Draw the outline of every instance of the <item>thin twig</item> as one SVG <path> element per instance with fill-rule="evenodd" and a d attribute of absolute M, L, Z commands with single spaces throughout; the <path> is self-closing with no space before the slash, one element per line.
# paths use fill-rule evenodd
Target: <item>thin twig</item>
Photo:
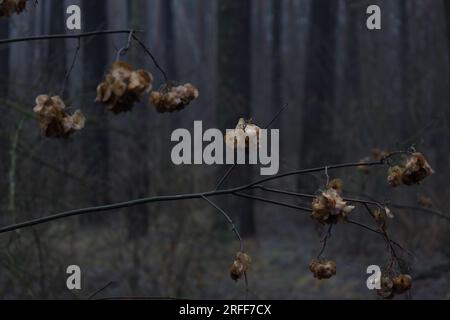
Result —
<path fill-rule="evenodd" d="M 396 203 L 388 202 L 384 204 L 391 208 L 401 209 L 415 211 L 420 211 L 438 216 L 438 217 L 443 218 L 447 220 L 450 220 L 450 214 L 435 210 L 418 206 L 410 206 Z M 362 200 L 366 203 L 375 205 L 377 203 L 375 199 L 372 197 L 366 194 L 359 192 L 349 191 L 347 190 L 346 192 L 354 195 L 357 196 L 363 197 L 369 199 L 367 200 Z"/>
<path fill-rule="evenodd" d="M 133 38 L 134 32 L 134 30 L 131 30 L 129 34 L 126 46 L 118 50 L 116 58 L 116 61 L 119 61 L 121 57 L 125 55 L 129 50 L 131 46 L 131 42 Z"/>
<path fill-rule="evenodd" d="M 92 213 L 109 211 L 117 209 L 132 207 L 149 203 L 175 201 L 194 199 L 205 197 L 225 195 L 247 190 L 267 182 L 291 176 L 300 175 L 315 172 L 320 172 L 325 170 L 325 167 L 317 167 L 317 168 L 297 170 L 264 178 L 249 184 L 229 189 L 219 190 L 215 190 L 204 192 L 163 196 L 157 196 L 138 199 L 116 203 L 105 205 L 97 206 L 66 211 L 52 215 L 31 220 L 20 223 L 7 226 L 0 228 L 0 234 L 10 232 L 14 230 L 30 227 L 36 225 L 42 224 L 68 217 Z M 362 164 L 358 162 L 356 163 L 349 163 L 327 166 L 328 170 L 356 167 Z M 365 163 L 366 166 L 378 165 L 382 165 L 383 162 L 378 161 Z"/>
<path fill-rule="evenodd" d="M 81 47 L 81 38 L 79 37 L 77 39 L 78 41 L 77 45 L 73 58 L 72 62 L 69 69 L 68 70 L 65 75 L 65 76 L 60 93 L 60 97 L 63 98 L 65 91 L 67 83 L 73 70 L 76 63 L 77 58 Z"/>
<path fill-rule="evenodd" d="M 249 291 L 249 287 L 248 278 L 247 272 L 244 272 L 244 276 L 245 290 L 245 300 L 248 300 Z"/>
<path fill-rule="evenodd" d="M 383 233 L 371 227 L 364 224 L 350 219 L 346 219 L 345 222 L 355 225 L 372 232 L 377 234 L 383 236 Z M 415 256 L 414 255 L 394 240 L 390 240 L 391 243 L 399 248 L 406 253 L 411 256 Z"/>
<path fill-rule="evenodd" d="M 217 205 L 206 197 L 207 196 L 202 196 L 202 200 L 203 199 L 208 202 L 211 206 L 218 210 L 226 219 L 229 224 L 231 225 L 232 229 L 233 233 L 234 232 L 240 243 L 240 251 L 243 252 L 244 250 L 243 246 L 243 242 L 239 232 L 236 227 L 233 221 L 229 215 L 222 209 Z"/>
<path fill-rule="evenodd" d="M 151 52 L 145 44 L 138 38 L 133 33 L 133 38 L 142 48 L 145 52 L 149 55 L 157 69 L 161 72 L 163 76 L 166 83 L 170 82 L 169 81 L 169 79 L 166 74 L 164 70 L 161 68 L 153 54 Z"/>
<path fill-rule="evenodd" d="M 301 197 L 306 198 L 313 199 L 317 196 L 315 195 L 296 192 L 283 190 L 262 186 L 257 186 L 257 188 L 261 189 L 261 190 L 275 193 L 293 196 Z M 383 204 L 379 202 L 369 200 L 350 198 L 343 198 L 344 201 L 355 203 L 375 205 L 381 208 L 383 208 Z"/>
<path fill-rule="evenodd" d="M 133 30 L 126 29 L 124 30 L 106 30 L 90 32 L 74 34 L 59 34 L 49 35 L 33 36 L 17 38 L 5 39 L 0 39 L 0 45 L 3 44 L 22 42 L 38 41 L 45 40 L 65 39 L 76 38 L 81 38 L 97 36 L 103 35 L 118 34 L 129 33 Z M 143 30 L 134 30 L 133 33 L 143 33 Z"/>
<path fill-rule="evenodd" d="M 320 251 L 317 256 L 317 259 L 320 260 L 326 248 L 328 240 L 331 236 L 332 228 L 333 228 L 333 224 L 330 224 L 325 235 L 322 240 L 322 246 Z"/>
<path fill-rule="evenodd" d="M 114 281 L 110 281 L 110 282 L 106 284 L 106 285 L 99 289 L 94 292 L 87 297 L 87 300 L 91 300 L 100 293 L 106 289 L 113 284 L 114 284 Z"/>
<path fill-rule="evenodd" d="M 311 208 L 303 207 L 278 201 L 273 200 L 255 196 L 244 193 L 238 192 L 236 192 L 232 194 L 240 197 L 263 202 L 277 205 L 302 211 L 307 212 L 311 212 Z"/>
<path fill-rule="evenodd" d="M 393 246 L 390 238 L 388 232 L 387 232 L 385 227 L 383 228 L 379 228 L 381 233 L 383 236 L 385 240 L 391 256 L 391 261 L 389 264 L 389 270 L 395 260 L 395 263 L 396 261 L 398 267 L 401 268 L 400 260 Z M 364 203 L 364 206 L 369 214 L 375 222 L 376 224 L 376 218 L 374 214 L 367 203 Z"/>

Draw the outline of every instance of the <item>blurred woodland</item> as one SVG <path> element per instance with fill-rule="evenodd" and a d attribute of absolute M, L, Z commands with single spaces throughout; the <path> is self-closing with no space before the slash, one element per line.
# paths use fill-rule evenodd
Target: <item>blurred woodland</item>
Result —
<path fill-rule="evenodd" d="M 156 195 L 170 195 L 212 190 L 228 167 L 172 164 L 170 133 L 179 127 L 192 130 L 194 120 L 202 120 L 204 128 L 233 129 L 241 116 L 264 127 L 285 104 L 289 105 L 272 126 L 280 129 L 280 173 L 306 168 L 371 160 L 378 149 L 391 151 L 415 149 L 423 153 L 436 173 L 418 185 L 393 188 L 387 182 L 387 167 L 345 168 L 328 172 L 329 177 L 344 180 L 344 195 L 387 203 L 395 217 L 387 220 L 391 237 L 414 255 L 405 257 L 414 282 L 412 289 L 397 299 L 450 299 L 450 221 L 439 215 L 450 215 L 449 163 L 450 159 L 450 1 L 438 0 L 43 0 L 29 1 L 23 13 L 0 19 L 0 39 L 38 35 L 66 33 L 66 6 L 78 3 L 82 11 L 82 32 L 116 29 L 133 29 L 146 31 L 138 35 L 171 80 L 196 85 L 200 96 L 181 112 L 159 113 L 144 99 L 130 112 L 115 115 L 95 101 L 96 89 L 115 60 L 119 49 L 127 44 L 128 34 L 108 35 L 80 39 L 80 50 L 65 90 L 65 105 L 82 110 L 87 119 L 86 127 L 65 140 L 43 138 L 33 109 L 37 95 L 59 93 L 77 47 L 77 39 L 66 39 L 0 44 L 0 227 L 68 210 L 136 199 Z M 0 234 L 0 299 L 85 299 L 109 283 L 96 297 L 163 297 L 197 299 L 244 299 L 247 291 L 243 283 L 230 280 L 229 269 L 239 247 L 224 217 L 201 199 L 152 203 L 123 209 L 87 214 Z M 378 299 L 377 294 L 366 287 L 367 265 L 383 265 L 390 255 L 382 236 L 346 223 L 335 225 L 324 255 L 337 262 L 337 275 L 328 280 L 316 280 L 308 266 L 320 250 L 323 230 L 306 214 L 271 204 L 226 195 L 213 200 L 235 220 L 253 262 L 247 278 L 249 299 Z M 328 182 L 324 171 L 272 181 L 271 187 L 314 194 Z M 156 90 L 165 80 L 146 52 L 134 41 L 121 60 L 152 72 Z M 223 185 L 224 189 L 241 185 L 260 179 L 257 166 L 238 166 Z M 82 267 L 82 290 L 69 291 L 66 287 L 66 267 L 73 264 Z M 375 4 L 382 8 L 382 30 L 367 30 L 367 6 Z M 371 224 L 363 206 L 356 206 L 351 218 Z M 297 205 L 311 206 L 311 199 L 276 196 Z"/>

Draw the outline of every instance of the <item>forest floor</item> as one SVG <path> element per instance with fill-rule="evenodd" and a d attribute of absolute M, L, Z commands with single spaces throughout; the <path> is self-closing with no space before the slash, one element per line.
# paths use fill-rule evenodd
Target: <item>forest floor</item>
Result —
<path fill-rule="evenodd" d="M 200 209 L 194 214 L 188 216 L 183 212 L 152 217 L 158 222 L 151 226 L 148 234 L 136 242 L 128 241 L 122 213 L 110 213 L 108 221 L 92 228 L 85 228 L 81 225 L 59 224 L 43 228 L 40 238 L 41 248 L 36 246 L 36 238 L 31 230 L 21 233 L 20 243 L 11 248 L 12 261 L 5 255 L 0 268 L 0 298 L 8 299 L 15 298 L 67 298 L 84 299 L 111 281 L 115 283 L 99 294 L 97 298 L 124 296 L 167 297 L 193 299 L 245 299 L 245 287 L 243 281 L 233 282 L 229 276 L 228 269 L 239 246 L 228 228 L 215 231 L 204 221 L 211 213 Z M 376 293 L 367 289 L 366 284 L 367 276 L 366 269 L 369 265 L 385 263 L 387 255 L 383 241 L 375 234 L 363 231 L 351 225 L 336 225 L 325 252 L 325 258 L 337 261 L 337 275 L 328 280 L 316 280 L 307 267 L 321 249 L 320 236 L 308 215 L 296 215 L 294 211 L 257 205 L 257 237 L 245 240 L 246 250 L 254 260 L 249 274 L 249 299 L 377 299 Z M 418 238 L 418 244 L 402 242 L 400 236 L 394 238 L 415 254 L 411 273 L 413 277 L 432 266 L 447 266 L 446 271 L 438 270 L 414 282 L 411 293 L 395 299 L 450 299 L 450 280 L 448 256 L 438 254 L 425 246 L 425 234 Z M 65 286 L 67 263 L 80 265 L 83 273 L 83 289 L 78 292 L 69 292 Z M 24 255 L 29 247 L 36 247 L 36 256 Z M 40 251 L 42 260 L 37 256 Z"/>

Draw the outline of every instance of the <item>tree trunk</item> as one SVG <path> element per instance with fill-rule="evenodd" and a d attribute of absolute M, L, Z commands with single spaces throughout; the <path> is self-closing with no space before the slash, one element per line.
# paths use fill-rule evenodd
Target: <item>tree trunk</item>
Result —
<path fill-rule="evenodd" d="M 166 71 L 168 74 L 168 76 L 171 80 L 176 79 L 177 75 L 176 54 L 175 50 L 176 50 L 175 44 L 176 42 L 175 35 L 174 22 L 175 22 L 174 15 L 175 15 L 174 8 L 172 0 L 163 0 L 161 4 L 161 13 L 162 33 L 165 35 L 163 43 L 165 60 L 166 66 Z"/>
<path fill-rule="evenodd" d="M 9 79 L 9 48 L 6 44 L 6 46 L 0 46 L 0 99 L 7 100 L 9 91 L 8 85 Z M 0 39 L 8 38 L 9 34 L 9 23 L 7 19 L 0 19 Z M 1 172 L 7 172 L 7 168 L 6 166 L 7 162 L 8 152 L 0 152 L 0 168 Z M 1 150 L 7 150 L 9 146 L 7 140 L 8 139 L 0 138 L 0 146 Z M 9 113 L 5 108 L 2 108 L 2 117 L 6 120 Z M 0 201 L 0 207 L 2 204 Z M 0 218 L 3 218 L 3 214 L 2 216 Z"/>
<path fill-rule="evenodd" d="M 300 146 L 300 152 L 304 155 L 301 159 L 304 161 L 303 166 L 309 166 L 333 162 L 334 158 L 331 138 L 332 134 L 332 125 L 326 122 L 332 121 L 330 114 L 334 113 L 335 84 L 336 54 L 335 50 L 336 46 L 336 34 L 335 32 L 337 20 L 338 1 L 332 0 L 313 0 L 311 6 L 311 18 L 309 36 L 306 46 L 307 50 L 305 96 L 303 109 L 302 126 L 303 134 Z"/>
<path fill-rule="evenodd" d="M 233 128 L 240 117 L 250 118 L 251 66 L 251 25 L 250 21 L 251 13 L 251 0 L 219 0 L 218 15 L 218 120 L 221 128 Z M 253 205 L 249 200 L 235 200 L 226 209 L 234 216 L 238 216 L 240 220 L 240 230 L 247 237 L 255 234 L 255 225 L 253 213 Z M 251 168 L 247 166 L 238 166 L 230 178 L 235 186 L 247 182 L 251 179 Z M 222 168 L 219 174 L 224 174 Z"/>
<path fill-rule="evenodd" d="M 4 45 L 0 47 L 0 68 L 1 72 L 0 85 L 0 96 L 5 98 L 8 92 L 9 68 L 9 46 Z M 9 21 L 6 19 L 2 19 L 0 22 L 0 39 L 8 38 L 9 34 Z"/>
<path fill-rule="evenodd" d="M 282 66 L 283 66 L 282 59 L 282 36 L 283 32 L 282 13 L 282 1 L 274 0 L 272 3 L 272 34 L 273 38 L 272 47 L 272 90 L 273 90 L 272 97 L 272 108 L 275 110 L 279 110 L 281 106 L 281 100 L 283 95 L 282 88 L 282 77 L 283 73 Z"/>
<path fill-rule="evenodd" d="M 102 79 L 107 68 L 106 63 L 108 60 L 107 47 L 108 49 L 108 37 L 97 37 L 94 42 L 85 41 L 82 43 L 83 55 L 83 77 L 84 81 L 83 96 L 85 97 L 83 106 L 91 106 L 91 111 L 87 116 L 89 122 L 89 117 L 95 119 L 96 123 L 87 128 L 83 133 L 83 143 L 86 154 L 84 158 L 86 162 L 86 175 L 97 177 L 96 191 L 87 195 L 87 200 L 91 203 L 109 203 L 109 148 L 108 119 L 102 106 L 94 103 L 95 96 L 92 95 L 93 90 Z M 103 29 L 107 27 L 106 1 L 99 1 L 83 0 L 84 24 L 84 31 L 89 31 Z"/>

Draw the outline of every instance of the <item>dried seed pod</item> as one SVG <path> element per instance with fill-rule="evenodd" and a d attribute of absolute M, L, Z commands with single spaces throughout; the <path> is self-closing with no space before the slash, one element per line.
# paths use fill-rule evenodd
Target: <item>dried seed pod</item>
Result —
<path fill-rule="evenodd" d="M 50 97 L 49 95 L 41 95 L 36 98 L 36 105 L 33 110 L 37 115 L 41 131 L 45 137 L 54 138 L 65 138 L 78 131 L 84 128 L 86 119 L 79 109 L 72 115 L 67 114 L 65 110 L 65 105 L 61 98 L 57 96 Z"/>
<path fill-rule="evenodd" d="M 232 149 L 241 149 L 253 147 L 256 149 L 259 145 L 260 133 L 261 128 L 254 124 L 253 124 L 251 120 L 246 121 L 244 118 L 240 118 L 237 125 L 235 129 L 227 131 L 224 138 L 226 146 Z"/>
<path fill-rule="evenodd" d="M 395 187 L 403 184 L 409 186 L 413 185 L 418 184 L 423 180 L 434 173 L 433 169 L 431 167 L 427 161 L 423 154 L 416 152 L 409 156 L 406 161 L 404 166 L 397 166 L 389 168 L 388 177 L 388 181 L 391 186 Z"/>
<path fill-rule="evenodd" d="M 373 215 L 379 229 L 384 232 L 387 228 L 385 216 L 385 212 L 378 208 L 374 210 Z"/>
<path fill-rule="evenodd" d="M 145 93 L 147 93 L 151 90 L 153 81 L 153 76 L 148 72 L 142 69 L 138 69 L 140 70 L 133 71 L 130 76 L 128 87 L 128 90 L 132 92 L 137 95 L 141 95 Z"/>
<path fill-rule="evenodd" d="M 323 192 L 312 200 L 312 212 L 311 217 L 316 220 L 322 224 L 334 224 L 345 218 L 356 207 L 347 205 L 347 203 L 340 195 L 338 190 L 342 190 L 343 185 L 341 180 L 340 184 L 337 179 Z"/>
<path fill-rule="evenodd" d="M 141 101 L 142 97 L 151 90 L 153 83 L 153 77 L 151 73 L 141 69 L 134 71 L 132 65 L 122 61 L 116 61 L 113 64 L 111 69 L 105 77 L 104 81 L 98 85 L 97 90 L 96 102 L 103 102 L 106 106 L 106 110 L 117 114 L 123 112 L 130 111 L 133 107 L 135 103 Z"/>
<path fill-rule="evenodd" d="M 26 8 L 26 4 L 27 0 L 0 0 L 0 18 L 3 17 L 10 17 L 13 13 L 19 14 L 23 12 Z"/>
<path fill-rule="evenodd" d="M 395 167 L 390 167 L 388 171 L 388 179 L 387 177 L 388 182 L 392 187 L 396 187 L 402 185 L 403 183 L 403 174 L 405 170 L 405 169 L 399 166 L 393 166 Z"/>
<path fill-rule="evenodd" d="M 331 188 L 336 190 L 339 194 L 341 194 L 343 190 L 343 181 L 340 179 L 333 179 L 328 183 L 327 188 Z"/>
<path fill-rule="evenodd" d="M 324 279 L 328 279 L 335 275 L 336 275 L 336 263 L 333 261 L 324 261 L 314 260 L 310 263 L 309 268 L 312 273 L 313 273 L 314 277 L 320 280 Z"/>
<path fill-rule="evenodd" d="M 177 85 L 174 83 L 166 83 L 157 91 L 151 92 L 149 99 L 150 103 L 154 105 L 158 113 L 181 111 L 193 101 L 199 97 L 199 90 L 189 83 L 182 85 Z"/>
<path fill-rule="evenodd" d="M 382 275 L 381 278 L 380 285 L 380 289 L 377 290 L 377 293 L 381 298 L 386 299 L 392 299 L 395 295 L 393 291 L 393 283 L 392 278 L 388 275 Z"/>
<path fill-rule="evenodd" d="M 404 274 L 400 274 L 392 279 L 393 285 L 393 292 L 396 294 L 402 294 L 411 289 L 412 285 L 412 278 L 410 275 Z"/>
<path fill-rule="evenodd" d="M 412 279 L 410 275 L 405 274 L 401 274 L 393 277 L 388 275 L 383 274 L 381 278 L 381 288 L 377 292 L 379 296 L 385 299 L 390 299 L 394 298 L 398 294 L 402 294 L 410 290 L 412 286 Z"/>
<path fill-rule="evenodd" d="M 427 177 L 432 175 L 434 172 L 433 170 L 422 153 L 414 153 L 407 159 L 404 172 L 403 171 L 402 182 L 406 185 L 413 185 L 419 183 Z"/>
<path fill-rule="evenodd" d="M 251 265 L 251 260 L 250 256 L 245 253 L 241 252 L 236 253 L 236 258 L 233 262 L 230 268 L 230 277 L 235 281 L 237 281 L 243 277 L 249 269 Z"/>

